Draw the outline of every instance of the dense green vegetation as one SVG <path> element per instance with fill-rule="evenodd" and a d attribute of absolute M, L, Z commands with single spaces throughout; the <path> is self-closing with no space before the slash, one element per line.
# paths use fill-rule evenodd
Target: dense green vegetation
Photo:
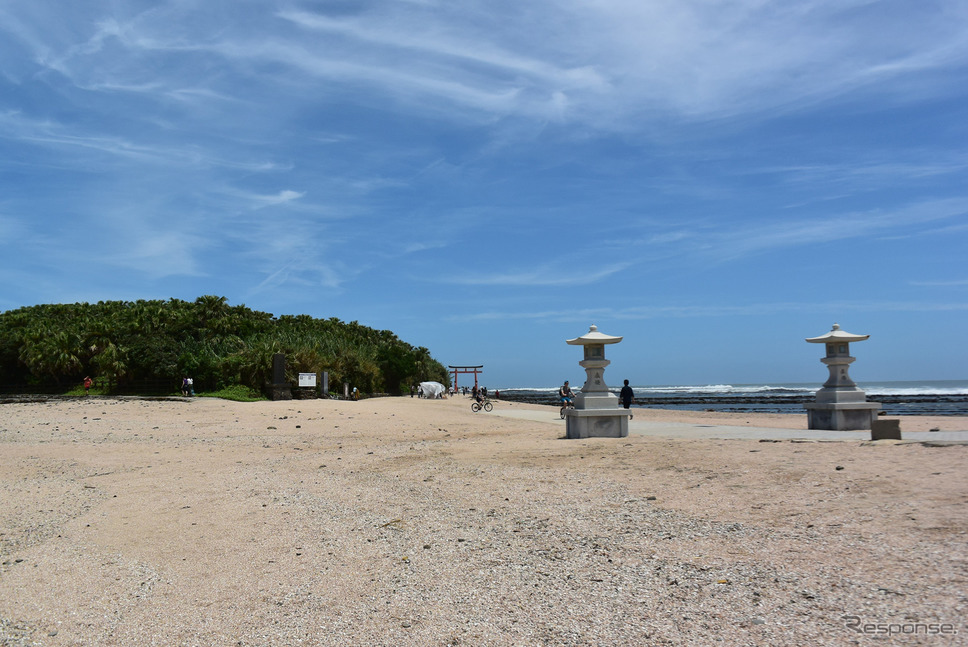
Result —
<path fill-rule="evenodd" d="M 249 387 L 242 385 L 234 385 L 230 386 L 226 386 L 216 391 L 201 393 L 196 394 L 201 397 L 210 397 L 243 402 L 250 402 L 263 400 L 267 399 L 263 394 Z"/>
<path fill-rule="evenodd" d="M 273 353 L 286 354 L 288 381 L 295 382 L 298 373 L 328 371 L 334 389 L 346 381 L 363 392 L 401 393 L 417 381 L 434 380 L 449 385 L 449 373 L 425 348 L 411 346 L 389 331 L 380 331 L 352 322 L 346 323 L 336 318 L 316 319 L 305 315 L 276 317 L 243 306 L 229 306 L 225 297 L 203 296 L 191 302 L 176 299 L 39 305 L 0 313 L 0 388 L 74 388 L 87 374 L 96 379 L 96 389 L 110 392 L 138 390 L 138 384 L 178 391 L 183 376 L 192 376 L 198 390 L 214 391 L 237 385 L 260 391 L 270 379 Z"/>

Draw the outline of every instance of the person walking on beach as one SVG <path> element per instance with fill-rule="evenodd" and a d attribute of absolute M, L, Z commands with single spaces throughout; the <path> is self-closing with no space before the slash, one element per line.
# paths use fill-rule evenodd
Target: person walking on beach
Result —
<path fill-rule="evenodd" d="M 620 400 L 622 405 L 625 409 L 629 409 L 633 399 L 634 395 L 633 391 L 629 385 L 629 380 L 625 378 L 623 388 L 621 389 L 620 396 Z"/>
<path fill-rule="evenodd" d="M 85 390 L 85 394 L 88 395 L 91 387 L 93 383 L 92 379 L 88 376 L 86 376 L 83 381 L 83 383 Z"/>

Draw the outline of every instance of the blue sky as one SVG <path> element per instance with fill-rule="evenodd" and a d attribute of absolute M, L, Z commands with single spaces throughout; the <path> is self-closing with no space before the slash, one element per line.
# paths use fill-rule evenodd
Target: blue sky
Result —
<path fill-rule="evenodd" d="M 39 303 L 217 296 L 260 310 L 358 321 L 428 348 L 443 364 L 485 364 L 484 383 L 496 388 L 583 382 L 579 350 L 564 343 L 594 325 L 626 340 L 608 349 L 607 383 L 678 384 L 825 381 L 820 350 L 802 340 L 825 333 L 834 322 L 872 338 L 853 347 L 855 380 L 968 379 L 968 4 L 960 0 L 800 0 L 648 0 L 301 2 L 226 0 L 103 3 L 0 0 L 0 311 Z"/>

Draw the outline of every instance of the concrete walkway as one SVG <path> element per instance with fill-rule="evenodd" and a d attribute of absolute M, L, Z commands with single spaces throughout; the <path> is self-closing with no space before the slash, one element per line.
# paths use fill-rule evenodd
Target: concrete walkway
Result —
<path fill-rule="evenodd" d="M 841 431 L 805 430 L 744 426 L 706 425 L 687 423 L 649 421 L 633 418 L 629 424 L 630 435 L 637 435 L 664 438 L 691 439 L 741 439 L 764 440 L 841 441 L 870 441 L 870 431 Z M 556 409 L 543 410 L 496 408 L 491 415 L 560 425 L 564 434 L 565 421 L 561 420 Z M 902 429 L 902 442 L 919 442 L 968 443 L 968 431 L 907 432 Z"/>

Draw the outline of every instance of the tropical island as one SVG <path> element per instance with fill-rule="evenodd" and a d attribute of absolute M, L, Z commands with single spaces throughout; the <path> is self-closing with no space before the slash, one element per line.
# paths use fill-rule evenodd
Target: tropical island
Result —
<path fill-rule="evenodd" d="M 415 383 L 431 380 L 449 384 L 448 370 L 423 347 L 416 347 L 398 338 L 391 330 L 374 330 L 355 321 L 347 323 L 337 318 L 319 319 L 306 315 L 275 315 L 239 305 L 231 306 L 225 297 L 206 295 L 192 302 L 177 299 L 34 305 L 0 313 L 0 389 L 9 392 L 67 393 L 76 388 L 87 375 L 95 379 L 95 388 L 102 393 L 177 393 L 182 376 L 191 376 L 198 391 L 248 390 L 255 397 L 270 379 L 273 354 L 286 354 L 287 378 L 295 382 L 298 373 L 329 371 L 331 384 L 350 383 L 364 393 L 400 394 Z"/>

